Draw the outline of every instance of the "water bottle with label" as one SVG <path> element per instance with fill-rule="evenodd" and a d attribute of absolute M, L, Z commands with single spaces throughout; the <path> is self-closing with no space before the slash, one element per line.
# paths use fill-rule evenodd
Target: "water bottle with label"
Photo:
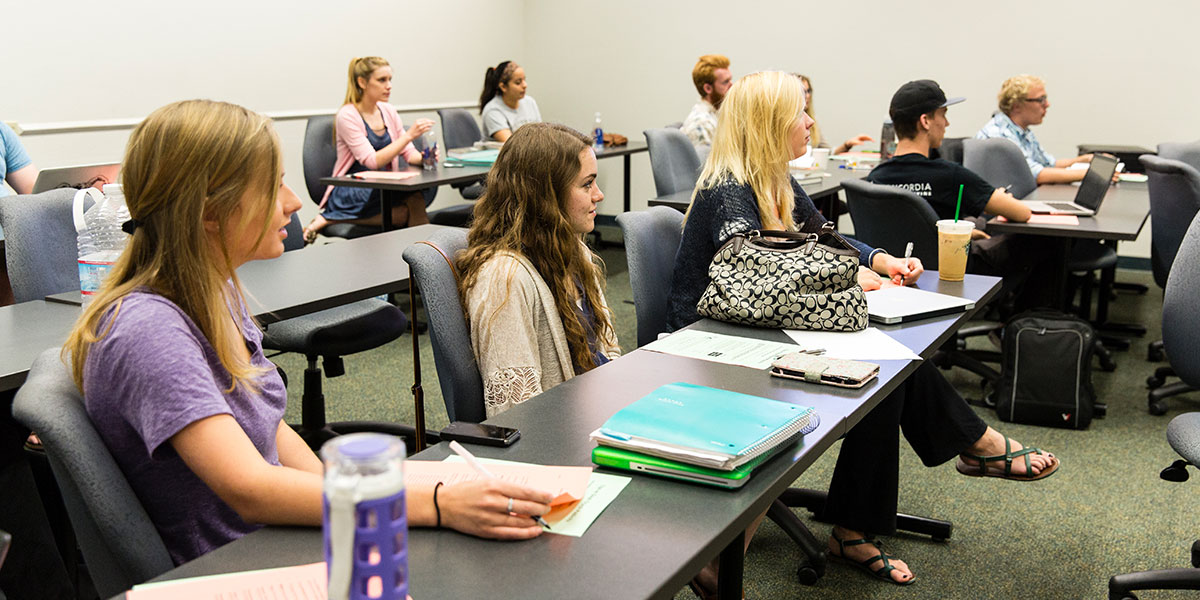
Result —
<path fill-rule="evenodd" d="M 593 145 L 594 149 L 599 150 L 604 147 L 603 131 L 600 112 L 595 112 L 595 119 L 593 131 Z"/>
<path fill-rule="evenodd" d="M 894 126 L 892 120 L 885 120 L 883 124 L 880 140 L 880 160 L 884 161 L 893 157 L 897 146 L 896 137 Z"/>
<path fill-rule="evenodd" d="M 78 191 L 74 199 L 73 212 L 74 224 L 77 232 L 78 266 L 83 305 L 87 306 L 100 288 L 112 267 L 126 246 L 129 236 L 122 230 L 122 226 L 130 217 L 121 184 L 104 184 L 102 193 L 90 187 Z M 90 197 L 94 202 L 93 206 L 85 212 L 85 202 Z"/>
<path fill-rule="evenodd" d="M 322 446 L 320 454 L 324 463 L 324 551 L 328 572 L 328 596 L 329 600 L 405 599 L 408 591 L 407 524 L 403 470 L 405 446 L 402 440 L 393 436 L 373 433 L 359 433 L 336 437 Z"/>

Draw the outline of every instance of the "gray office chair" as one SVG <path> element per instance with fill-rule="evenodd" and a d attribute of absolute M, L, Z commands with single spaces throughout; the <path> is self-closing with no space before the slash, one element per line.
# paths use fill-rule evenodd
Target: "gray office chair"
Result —
<path fill-rule="evenodd" d="M 446 152 L 450 149 L 470 147 L 475 143 L 484 139 L 483 133 L 471 112 L 465 109 L 457 108 L 450 109 L 439 109 L 437 112 L 441 121 L 443 145 Z M 485 189 L 482 181 L 470 184 L 455 186 L 465 200 L 474 200 L 480 197 Z"/>
<path fill-rule="evenodd" d="M 1194 267 L 1200 258 L 1200 218 L 1193 218 L 1184 236 L 1170 270 L 1164 294 L 1162 327 L 1168 359 L 1182 380 L 1191 386 L 1200 386 L 1200 319 L 1196 318 L 1195 302 L 1200 292 L 1200 272 Z M 1117 575 L 1109 579 L 1109 600 L 1137 599 L 1132 591 L 1148 589 L 1183 589 L 1200 590 L 1200 541 L 1195 541 L 1191 548 L 1191 569 L 1172 569 Z M 1183 481 L 1187 479 L 1186 465 L 1200 465 L 1200 413 L 1193 412 L 1179 415 L 1167 426 L 1167 438 L 1170 445 L 1183 459 L 1162 472 L 1161 477 L 1170 481 Z M 1145 162 L 1147 155 L 1142 155 L 1143 166 L 1150 168 Z"/>
<path fill-rule="evenodd" d="M 326 422 L 321 366 L 325 377 L 336 377 L 345 374 L 344 356 L 378 348 L 399 338 L 408 326 L 407 318 L 400 309 L 380 299 L 367 299 L 267 325 L 262 342 L 264 349 L 280 352 L 292 352 L 305 355 L 308 364 L 304 372 L 300 426 L 296 429 L 303 439 L 315 450 L 335 435 L 364 431 L 380 431 L 406 438 L 411 448 L 416 433 L 411 426 L 381 422 Z M 297 214 L 293 214 L 287 228 L 288 235 L 284 242 L 285 252 L 303 248 L 302 229 Z"/>
<path fill-rule="evenodd" d="M 76 189 L 55 189 L 39 194 L 0 197 L 0 227 L 4 230 L 6 263 L 16 303 L 42 299 L 49 295 L 80 289 L 76 236 L 72 216 L 72 204 Z"/>
<path fill-rule="evenodd" d="M 682 238 L 683 214 L 671 207 L 660 206 L 641 211 L 628 212 L 617 215 L 616 220 L 621 229 L 625 244 L 637 322 L 637 343 L 639 347 L 654 341 L 660 333 L 667 331 L 667 297 L 674 267 L 674 259 Z"/>
<path fill-rule="evenodd" d="M 694 145 L 679 129 L 669 128 L 647 129 L 643 133 L 646 138 L 657 195 L 663 196 L 694 188 L 700 171 L 701 161 Z"/>
<path fill-rule="evenodd" d="M 842 183 L 857 238 L 870 246 L 883 249 L 893 256 L 902 256 L 908 242 L 913 242 L 913 256 L 918 257 L 927 268 L 936 268 L 938 252 L 936 227 L 937 215 L 924 199 L 912 192 L 892 186 L 877 185 L 864 180 L 850 179 Z M 1000 373 L 985 362 L 1000 363 L 1000 354 L 993 351 L 966 350 L 967 338 L 991 333 L 1001 328 L 1002 324 L 990 322 L 980 322 L 960 328 L 955 337 L 935 355 L 934 362 L 944 368 L 957 366 L 974 373 L 993 385 L 999 382 Z M 968 271 L 973 267 L 969 258 Z"/>
<path fill-rule="evenodd" d="M 467 247 L 467 231 L 459 229 L 439 230 L 425 243 L 415 243 L 404 250 L 403 257 L 410 267 L 413 282 L 418 286 L 427 313 L 429 334 L 439 381 L 448 416 L 451 421 L 482 422 L 486 417 L 482 380 L 471 344 L 470 335 L 457 285 L 457 273 L 453 263 L 455 255 Z"/>
<path fill-rule="evenodd" d="M 938 158 L 959 164 L 963 164 L 964 142 L 965 138 L 959 137 L 957 138 L 944 138 L 939 148 L 935 149 Z"/>
<path fill-rule="evenodd" d="M 1165 288 L 1182 241 L 1190 224 L 1200 209 L 1200 171 L 1182 161 L 1165 158 L 1160 153 L 1166 144 L 1161 144 L 1159 156 L 1143 155 L 1139 157 L 1148 177 L 1151 218 L 1151 263 L 1154 280 L 1160 286 Z M 1162 415 L 1167 411 L 1166 398 L 1192 391 L 1193 387 L 1181 381 L 1167 384 L 1165 379 L 1175 374 L 1170 366 L 1158 368 L 1146 381 L 1150 389 L 1148 396 L 1148 409 L 1151 414 Z M 1162 360 L 1164 340 L 1150 343 L 1147 356 L 1151 360 Z M 1200 160 L 1200 148 L 1194 156 Z"/>
<path fill-rule="evenodd" d="M 1012 186 L 1008 191 L 1017 198 L 1024 198 L 1037 187 L 1036 181 L 1019 147 L 1012 141 L 1002 138 L 980 139 L 963 139 L 963 165 L 980 176 L 992 185 L 997 187 Z"/>
<path fill-rule="evenodd" d="M 174 567 L 172 560 L 160 536 L 124 475 L 94 428 L 67 367 L 61 360 L 59 347 L 42 353 L 32 366 L 27 379 L 16 395 L 12 412 L 19 421 L 39 433 L 96 590 L 101 597 L 115 596 Z"/>

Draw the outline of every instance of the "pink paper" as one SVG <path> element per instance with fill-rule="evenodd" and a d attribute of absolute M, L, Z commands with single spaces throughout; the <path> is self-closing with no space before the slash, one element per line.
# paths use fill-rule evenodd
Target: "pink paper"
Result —
<path fill-rule="evenodd" d="M 1060 225 L 1079 225 L 1079 219 L 1077 215 L 1034 214 L 1029 218 L 1028 223 L 1033 224 Z M 1005 217 L 1001 216 L 997 217 L 998 222 L 1009 222 Z"/>
<path fill-rule="evenodd" d="M 319 562 L 306 565 L 186 579 L 177 581 L 141 585 L 126 594 L 126 600 L 231 600 L 245 598 L 261 598 L 275 600 L 315 600 L 327 598 L 327 578 L 325 562 Z"/>
<path fill-rule="evenodd" d="M 580 500 L 585 495 L 592 472 L 591 467 L 551 466 L 531 464 L 505 464 L 487 463 L 487 469 L 499 479 L 556 494 L 550 505 L 555 506 Z M 439 481 L 449 484 L 478 479 L 483 477 L 464 462 L 407 460 L 404 465 L 406 486 L 420 482 L 432 487 Z"/>
<path fill-rule="evenodd" d="M 363 171 L 352 174 L 354 177 L 364 179 L 374 179 L 398 181 L 407 179 L 418 175 L 420 171 Z"/>

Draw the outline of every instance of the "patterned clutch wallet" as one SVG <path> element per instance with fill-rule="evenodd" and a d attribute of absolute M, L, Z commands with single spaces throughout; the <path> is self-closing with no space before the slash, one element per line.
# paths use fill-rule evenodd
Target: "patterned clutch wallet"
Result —
<path fill-rule="evenodd" d="M 857 388 L 861 387 L 876 377 L 879 371 L 879 365 L 861 361 L 831 358 L 798 352 L 794 352 L 782 356 L 773 362 L 770 373 L 774 376 L 840 387 Z"/>

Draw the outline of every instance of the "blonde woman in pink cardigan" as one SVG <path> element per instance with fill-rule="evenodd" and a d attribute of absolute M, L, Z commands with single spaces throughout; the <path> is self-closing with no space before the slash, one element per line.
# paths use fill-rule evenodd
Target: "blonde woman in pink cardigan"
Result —
<path fill-rule="evenodd" d="M 412 165 L 421 165 L 421 154 L 411 142 L 431 129 L 434 121 L 419 118 L 410 129 L 405 129 L 395 109 L 388 102 L 392 87 L 392 69 L 385 59 L 378 57 L 353 58 L 349 66 L 346 100 L 334 119 L 337 157 L 332 176 L 340 176 L 368 170 L 401 170 L 401 159 Z M 329 186 L 320 204 L 321 212 L 304 230 L 305 242 L 313 242 L 319 231 L 331 222 L 346 222 L 378 226 L 382 221 L 378 189 Z M 393 207 L 392 222 L 399 227 L 428 223 L 423 195 L 414 192 Z"/>

